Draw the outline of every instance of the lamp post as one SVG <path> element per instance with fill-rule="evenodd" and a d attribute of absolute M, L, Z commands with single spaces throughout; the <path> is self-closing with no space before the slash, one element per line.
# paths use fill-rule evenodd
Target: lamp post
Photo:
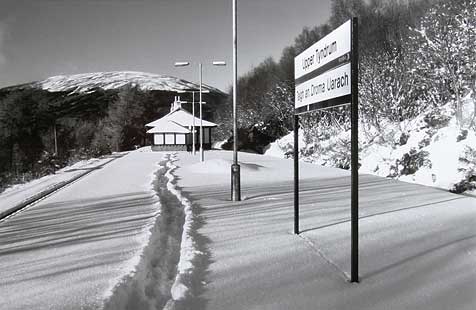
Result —
<path fill-rule="evenodd" d="M 195 145 L 195 99 L 195 93 L 199 92 L 199 90 L 178 90 L 175 92 L 180 93 L 192 93 L 192 113 L 193 117 L 192 126 L 192 152 L 194 156 L 196 154 Z M 208 93 L 211 91 L 207 90 L 202 90 L 202 93 Z M 200 105 L 205 102 L 200 101 Z"/>
<path fill-rule="evenodd" d="M 238 137 L 237 132 L 237 5 L 236 0 L 232 0 L 233 31 L 233 163 L 231 167 L 231 183 L 232 191 L 231 195 L 232 201 L 241 201 L 240 176 L 240 167 L 238 163 L 237 144 Z"/>
<path fill-rule="evenodd" d="M 202 87 L 202 63 L 200 62 L 198 63 L 199 67 L 199 90 L 200 112 L 200 161 L 203 162 L 204 160 L 203 140 L 203 136 L 202 115 L 202 92 L 203 94 Z M 190 65 L 190 62 L 175 62 L 175 66 L 178 67 L 182 67 Z M 227 64 L 223 61 L 214 61 L 211 63 L 215 66 L 224 66 Z"/>

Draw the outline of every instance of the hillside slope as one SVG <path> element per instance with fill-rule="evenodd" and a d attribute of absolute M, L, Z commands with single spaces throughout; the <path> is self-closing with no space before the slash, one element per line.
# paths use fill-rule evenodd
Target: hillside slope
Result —
<path fill-rule="evenodd" d="M 82 116 L 93 113 L 103 115 L 110 102 L 114 100 L 119 90 L 127 86 L 136 87 L 140 90 L 151 94 L 159 106 L 166 108 L 158 114 L 164 114 L 169 107 L 177 90 L 199 89 L 199 85 L 195 83 L 175 77 L 144 72 L 126 71 L 114 71 L 110 72 L 98 72 L 69 75 L 61 75 L 50 77 L 46 79 L 7 87 L 0 89 L 0 100 L 4 99 L 13 94 L 29 92 L 33 92 L 38 97 L 46 98 L 47 105 L 51 107 L 49 113 L 54 114 L 56 118 L 61 117 Z M 227 95 L 219 89 L 204 84 L 203 89 L 208 90 L 207 99 L 212 109 Z M 159 116 L 153 115 L 152 118 Z"/>
<path fill-rule="evenodd" d="M 382 123 L 379 129 L 369 125 L 362 119 L 359 124 L 359 172 L 398 179 L 404 181 L 437 187 L 459 193 L 476 189 L 476 155 L 475 102 L 470 93 L 464 100 L 463 113 L 463 120 L 460 125 L 456 119 L 453 108 L 448 104 L 439 108 L 434 108 L 423 113 L 411 120 L 398 123 Z M 348 169 L 350 165 L 350 130 L 345 131 L 338 128 L 321 128 L 329 132 L 328 139 L 320 140 L 314 139 L 304 132 L 300 131 L 300 151 L 302 160 L 326 166 L 340 167 Z M 293 142 L 293 132 L 271 144 L 265 154 L 273 156 L 282 157 L 292 152 Z"/>

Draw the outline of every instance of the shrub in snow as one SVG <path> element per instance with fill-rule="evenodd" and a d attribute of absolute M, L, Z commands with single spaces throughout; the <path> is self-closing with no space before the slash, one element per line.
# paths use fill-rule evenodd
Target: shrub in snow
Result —
<path fill-rule="evenodd" d="M 468 132 L 468 130 L 464 130 L 465 129 L 461 130 L 461 131 L 460 135 L 457 136 L 457 140 L 455 141 L 459 142 L 467 138 Z"/>
<path fill-rule="evenodd" d="M 445 113 L 440 109 L 434 109 L 432 110 L 426 114 L 423 119 L 427 126 L 431 128 L 441 128 L 446 127 L 451 119 L 452 116 Z"/>
<path fill-rule="evenodd" d="M 428 158 L 429 152 L 425 151 L 421 151 L 417 152 L 415 149 L 411 149 L 409 153 L 405 153 L 401 159 L 397 161 L 397 167 L 401 166 L 400 175 L 409 175 L 414 174 L 418 171 L 420 167 L 425 166 L 431 168 L 431 162 Z"/>
<path fill-rule="evenodd" d="M 450 191 L 457 193 L 461 193 L 468 190 L 472 190 L 476 189 L 476 149 L 472 148 L 473 147 L 466 146 L 465 150 L 463 154 L 459 159 L 461 166 L 458 171 L 463 173 L 464 177 L 460 182 L 456 183 Z"/>
<path fill-rule="evenodd" d="M 409 136 L 409 134 L 407 133 L 402 133 L 399 139 L 399 145 L 405 145 L 407 143 Z"/>
<path fill-rule="evenodd" d="M 60 165 L 58 160 L 56 154 L 50 153 L 46 151 L 43 151 L 40 160 L 37 161 L 36 169 L 40 175 L 45 175 L 55 173 L 55 171 L 64 165 Z"/>
<path fill-rule="evenodd" d="M 326 165 L 333 166 L 339 168 L 348 170 L 351 166 L 351 155 L 349 151 L 350 149 L 350 140 L 344 139 L 339 139 L 334 143 L 330 144 L 324 151 L 327 155 Z"/>
<path fill-rule="evenodd" d="M 419 149 L 421 149 L 427 146 L 431 143 L 431 136 L 426 136 L 428 137 L 423 138 L 418 144 Z"/>

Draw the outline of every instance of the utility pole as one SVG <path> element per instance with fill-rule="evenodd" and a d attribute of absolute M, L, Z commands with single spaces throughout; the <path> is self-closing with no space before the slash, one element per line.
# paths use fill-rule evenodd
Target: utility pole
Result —
<path fill-rule="evenodd" d="M 232 0 L 233 16 L 233 163 L 231 167 L 231 183 L 232 191 L 231 195 L 232 201 L 241 201 L 240 174 L 240 165 L 238 164 L 237 143 L 238 138 L 237 129 L 237 4 L 236 0 Z"/>

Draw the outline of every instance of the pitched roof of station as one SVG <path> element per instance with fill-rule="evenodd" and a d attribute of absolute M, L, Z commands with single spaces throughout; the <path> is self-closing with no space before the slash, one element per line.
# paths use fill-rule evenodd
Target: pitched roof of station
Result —
<path fill-rule="evenodd" d="M 148 130 L 147 133 L 183 133 L 187 134 L 192 132 L 190 130 L 172 121 L 171 121 L 164 119 L 160 119 L 153 122 L 155 124 L 153 128 Z"/>
<path fill-rule="evenodd" d="M 188 127 L 193 127 L 193 121 L 195 118 L 195 126 L 200 126 L 200 118 L 197 117 L 186 111 L 181 108 L 178 108 L 161 118 L 145 125 L 148 127 L 154 127 L 158 126 L 163 125 L 162 121 L 166 120 L 171 121 L 181 126 Z M 217 124 L 202 119 L 202 127 L 216 127 Z"/>
<path fill-rule="evenodd" d="M 182 109 L 180 100 L 176 100 L 172 105 L 172 109 L 171 112 L 161 118 L 149 123 L 144 126 L 149 127 L 154 127 L 146 132 L 148 133 L 190 133 L 193 126 L 197 127 L 200 126 L 200 118 L 194 116 L 186 110 Z M 202 120 L 202 127 L 215 127 L 218 125 L 210 121 Z"/>

